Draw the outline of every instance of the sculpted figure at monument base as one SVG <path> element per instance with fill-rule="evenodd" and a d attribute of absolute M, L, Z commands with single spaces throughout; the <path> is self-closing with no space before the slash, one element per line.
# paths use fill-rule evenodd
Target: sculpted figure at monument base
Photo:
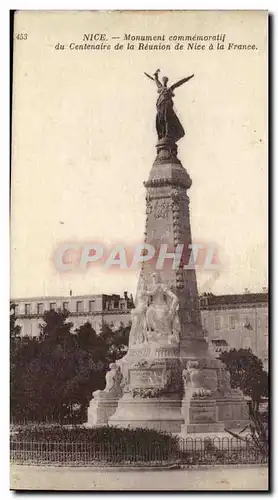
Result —
<path fill-rule="evenodd" d="M 188 361 L 186 369 L 183 370 L 184 394 L 182 405 L 182 412 L 185 423 L 182 429 L 183 434 L 202 432 L 223 432 L 225 428 L 234 428 L 242 425 L 246 425 L 248 417 L 247 404 L 241 392 L 230 388 L 230 376 L 225 367 L 218 359 L 209 357 Z"/>
<path fill-rule="evenodd" d="M 107 424 L 109 418 L 116 410 L 119 398 L 122 396 L 123 392 L 122 382 L 123 378 L 120 368 L 116 363 L 111 363 L 109 366 L 109 370 L 106 374 L 106 385 L 104 390 L 98 390 L 93 392 L 93 398 L 90 402 L 87 415 L 88 417 L 87 424 L 90 426 L 94 426 Z"/>

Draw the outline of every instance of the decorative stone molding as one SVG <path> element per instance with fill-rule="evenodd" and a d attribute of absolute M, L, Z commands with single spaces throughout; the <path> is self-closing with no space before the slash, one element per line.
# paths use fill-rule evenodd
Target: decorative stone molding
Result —
<path fill-rule="evenodd" d="M 167 218 L 169 209 L 169 205 L 167 201 L 163 199 L 155 201 L 155 203 L 153 209 L 153 213 L 155 218 Z"/>
<path fill-rule="evenodd" d="M 175 179 L 164 178 L 156 179 L 152 179 L 144 182 L 143 185 L 147 188 L 155 188 L 169 186 L 177 186 L 177 187 L 181 186 L 187 189 L 191 186 L 191 182 L 186 178 L 182 176 L 179 177 L 181 178 Z"/>
<path fill-rule="evenodd" d="M 177 146 L 174 140 L 165 137 L 165 138 L 160 139 L 157 145 L 156 146 L 157 152 L 157 156 L 155 160 L 154 164 L 161 164 L 168 163 L 181 164 L 180 161 L 177 157 Z"/>
<path fill-rule="evenodd" d="M 148 215 L 152 213 L 152 202 L 150 198 L 148 198 L 150 197 L 146 198 L 146 214 Z"/>
<path fill-rule="evenodd" d="M 180 365 L 177 359 L 168 360 L 143 360 L 133 364 L 130 366 L 129 377 L 129 388 L 133 397 L 150 398 L 156 398 L 166 394 L 177 393 L 181 392 L 182 386 L 181 374 L 180 369 Z"/>
<path fill-rule="evenodd" d="M 178 357 L 179 353 L 179 351 L 178 347 L 173 346 L 169 345 L 165 346 L 158 346 L 146 347 L 141 349 L 139 346 L 133 345 L 130 350 L 132 357 L 142 356 L 145 357 L 150 357 L 157 359 L 161 359 L 174 358 Z"/>
<path fill-rule="evenodd" d="M 154 389 L 146 388 L 136 388 L 131 391 L 133 397 L 139 396 L 141 398 L 156 398 L 162 395 L 165 390 L 162 388 L 152 388 Z"/>

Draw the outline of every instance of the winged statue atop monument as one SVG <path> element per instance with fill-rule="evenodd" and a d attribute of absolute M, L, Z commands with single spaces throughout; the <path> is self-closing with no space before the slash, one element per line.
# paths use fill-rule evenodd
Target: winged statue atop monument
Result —
<path fill-rule="evenodd" d="M 165 76 L 160 81 L 158 76 L 160 71 L 158 68 L 153 76 L 152 76 L 145 72 L 145 75 L 156 83 L 159 95 L 156 104 L 157 109 L 156 120 L 156 128 L 159 139 L 167 138 L 172 139 L 175 143 L 185 135 L 183 127 L 173 108 L 173 104 L 174 90 L 188 81 L 194 76 L 193 74 L 176 82 L 169 87 L 167 86 L 169 78 Z"/>

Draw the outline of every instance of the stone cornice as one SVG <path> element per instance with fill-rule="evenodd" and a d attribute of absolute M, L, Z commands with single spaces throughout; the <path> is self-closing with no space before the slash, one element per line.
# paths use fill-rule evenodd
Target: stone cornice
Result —
<path fill-rule="evenodd" d="M 188 189 L 191 185 L 191 183 L 186 179 L 181 179 L 183 178 L 177 179 L 168 179 L 162 178 L 160 179 L 153 179 L 146 181 L 143 183 L 145 188 L 156 188 L 160 187 L 169 186 L 182 187 Z"/>
<path fill-rule="evenodd" d="M 131 309 L 126 309 L 128 310 L 114 311 L 105 311 L 83 312 L 69 312 L 69 318 L 72 317 L 96 316 L 117 315 L 126 315 L 131 313 Z M 43 319 L 41 314 L 34 313 L 28 314 L 23 314 L 25 313 L 21 314 L 16 314 L 16 318 L 19 319 L 34 319 L 32 318 Z"/>

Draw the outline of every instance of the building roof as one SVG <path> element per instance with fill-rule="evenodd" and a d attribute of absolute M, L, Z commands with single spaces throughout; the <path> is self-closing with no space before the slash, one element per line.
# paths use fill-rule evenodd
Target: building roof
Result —
<path fill-rule="evenodd" d="M 203 294 L 200 298 L 200 305 L 201 309 L 209 307 L 227 306 L 236 305 L 234 306 L 247 305 L 253 305 L 257 304 L 262 303 L 268 304 L 268 292 L 258 293 L 251 293 L 247 292 L 249 293 L 237 294 L 219 295 L 207 294 Z"/>
<path fill-rule="evenodd" d="M 10 302 L 20 302 L 25 301 L 23 302 L 46 301 L 48 302 L 53 301 L 69 301 L 79 299 L 83 300 L 90 299 L 94 300 L 95 299 L 101 297 L 105 299 L 121 300 L 125 300 L 127 298 L 121 296 L 117 294 L 91 294 L 89 295 L 78 295 L 56 296 L 43 296 L 19 298 L 12 298 L 11 297 Z"/>
<path fill-rule="evenodd" d="M 93 294 L 89 295 L 81 295 L 69 296 L 71 295 L 63 296 L 43 296 L 31 297 L 27 297 L 21 298 L 23 297 L 14 298 L 10 298 L 11 302 L 19 302 L 23 301 L 27 302 L 36 301 L 42 301 L 63 300 L 83 299 L 87 299 L 89 298 L 93 299 L 97 297 L 102 297 L 105 295 L 103 294 Z"/>

